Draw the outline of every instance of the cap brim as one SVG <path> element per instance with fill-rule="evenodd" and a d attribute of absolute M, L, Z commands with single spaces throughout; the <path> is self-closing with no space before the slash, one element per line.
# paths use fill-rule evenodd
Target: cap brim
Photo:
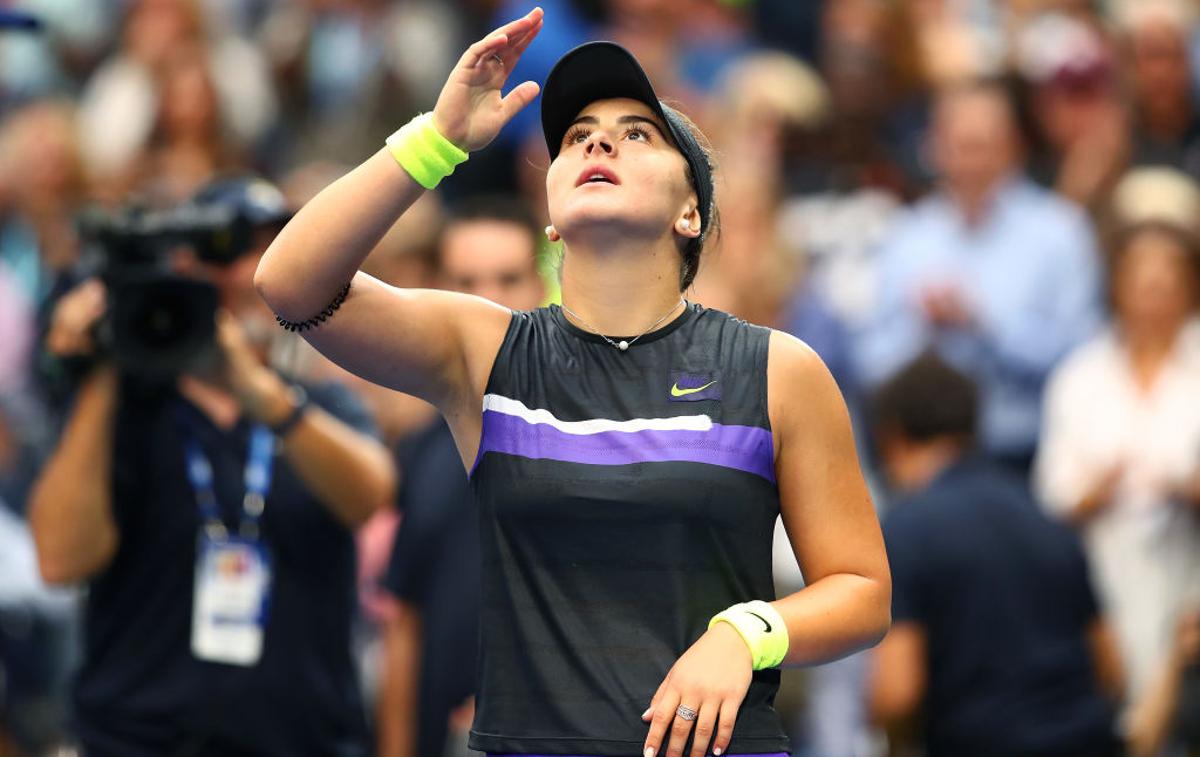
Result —
<path fill-rule="evenodd" d="M 555 65 L 546 79 L 541 96 L 541 117 L 544 134 L 552 160 L 558 155 L 565 134 L 580 112 L 589 104 L 602 99 L 627 98 L 642 102 L 650 108 L 665 126 L 670 127 L 648 77 L 632 54 L 614 42 L 600 41 L 586 43 L 567 52 Z"/>

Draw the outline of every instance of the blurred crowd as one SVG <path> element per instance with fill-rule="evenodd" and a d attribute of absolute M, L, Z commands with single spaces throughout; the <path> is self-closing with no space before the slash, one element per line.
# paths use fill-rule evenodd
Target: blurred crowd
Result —
<path fill-rule="evenodd" d="M 796 755 L 985 754 L 957 739 L 965 732 L 1009 731 L 1070 699 L 1068 722 L 1099 721 L 1136 755 L 1200 751 L 1196 700 L 1200 615 L 1200 1 L 1158 0 L 544 0 L 545 26 L 509 81 L 542 80 L 561 53 L 588 39 L 614 39 L 635 52 L 656 85 L 699 123 L 716 148 L 721 229 L 687 298 L 799 336 L 823 357 L 845 394 L 882 517 L 896 580 L 895 632 L 879 651 L 786 676 L 778 705 L 793 732 Z M 447 73 L 467 44 L 534 5 L 524 0 L 18 0 L 0 5 L 39 20 L 0 28 L 0 754 L 43 754 L 75 743 L 71 682 L 86 652 L 79 608 L 88 589 L 45 585 L 27 516 L 32 489 L 60 442 L 79 378 L 55 359 L 55 321 L 88 273 L 93 244 L 76 220 L 86 208 L 175 207 L 224 176 L 266 176 L 294 209 L 376 150 L 390 133 L 434 102 Z M 456 458 L 428 405 L 343 373 L 267 318 L 242 325 L 273 366 L 291 377 L 336 384 L 359 399 L 399 469 L 400 492 L 356 530 L 358 604 L 353 641 L 368 721 L 382 755 L 463 754 L 470 711 L 472 617 L 454 612 L 472 597 L 472 518 Z M 387 283 L 470 291 L 520 309 L 555 300 L 557 247 L 544 239 L 546 152 L 535 103 L 392 228 L 364 266 Z M 1048 700 L 1014 705 L 1003 689 L 1040 676 L 1066 681 Z M 781 593 L 803 585 L 783 539 L 775 573 Z M 1040 753 L 1034 743 L 995 754 Z M 1006 591 L 1038 599 L 1005 604 Z"/>

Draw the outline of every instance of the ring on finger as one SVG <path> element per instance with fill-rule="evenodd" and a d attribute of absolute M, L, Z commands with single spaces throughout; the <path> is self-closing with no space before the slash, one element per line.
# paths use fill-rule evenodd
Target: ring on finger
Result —
<path fill-rule="evenodd" d="M 677 707 L 676 714 L 678 717 L 685 721 L 693 721 L 697 718 L 698 712 L 693 709 L 681 704 Z"/>

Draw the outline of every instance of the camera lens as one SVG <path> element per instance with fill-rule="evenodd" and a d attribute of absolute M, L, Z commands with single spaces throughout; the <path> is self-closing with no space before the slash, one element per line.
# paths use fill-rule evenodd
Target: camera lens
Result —
<path fill-rule="evenodd" d="M 118 363 L 128 372 L 148 377 L 170 377 L 197 366 L 214 344 L 217 291 L 211 284 L 161 273 L 150 273 L 122 281 L 114 292 L 112 317 L 113 353 Z"/>
<path fill-rule="evenodd" d="M 161 349 L 169 347 L 186 335 L 189 325 L 187 321 L 188 311 L 186 303 L 181 303 L 166 296 L 165 292 L 149 291 L 138 305 L 141 312 L 136 313 L 132 324 L 134 331 L 133 338 L 151 349 Z"/>

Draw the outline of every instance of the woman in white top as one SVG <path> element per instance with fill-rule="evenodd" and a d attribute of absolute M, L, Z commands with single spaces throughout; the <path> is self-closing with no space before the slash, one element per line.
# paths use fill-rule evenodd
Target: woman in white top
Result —
<path fill-rule="evenodd" d="M 1045 401 L 1043 436 L 1034 474 L 1044 502 L 1081 529 L 1098 589 L 1116 629 L 1129 684 L 1129 703 L 1136 703 L 1169 647 L 1178 614 L 1200 599 L 1200 320 L 1195 316 L 1200 298 L 1200 241 L 1181 230 L 1161 223 L 1144 223 L 1125 229 L 1114 245 L 1110 269 L 1113 320 L 1110 328 L 1070 356 L 1051 377 Z"/>

